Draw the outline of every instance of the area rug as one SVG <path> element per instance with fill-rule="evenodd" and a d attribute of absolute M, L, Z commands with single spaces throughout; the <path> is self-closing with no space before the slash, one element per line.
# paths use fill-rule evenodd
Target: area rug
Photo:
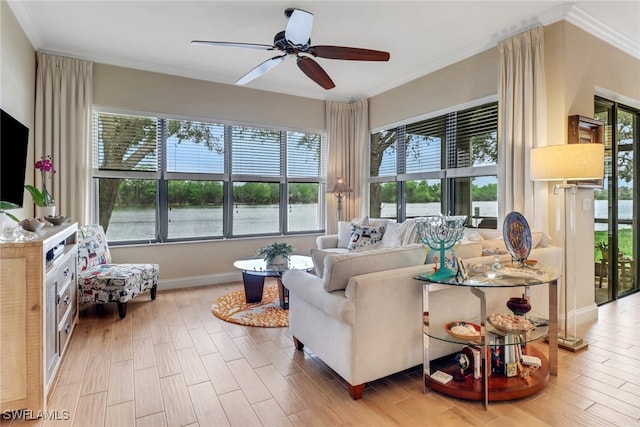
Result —
<path fill-rule="evenodd" d="M 216 299 L 212 306 L 212 313 L 217 317 L 225 321 L 247 326 L 262 327 L 288 327 L 288 311 L 281 308 L 279 304 L 278 288 L 276 284 L 264 286 L 263 297 L 261 302 L 255 303 L 247 303 L 244 290 L 237 290 Z"/>

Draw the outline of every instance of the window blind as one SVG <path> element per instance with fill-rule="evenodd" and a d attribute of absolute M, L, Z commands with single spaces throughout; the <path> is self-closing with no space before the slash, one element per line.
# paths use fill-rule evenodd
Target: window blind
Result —
<path fill-rule="evenodd" d="M 428 172 L 442 169 L 442 149 L 445 138 L 445 122 L 444 117 L 437 117 L 406 126 L 406 173 Z"/>
<path fill-rule="evenodd" d="M 158 123 L 155 118 L 138 116 L 105 113 L 101 112 L 93 114 L 95 160 L 97 169 L 105 171 L 139 171 L 156 172 L 158 168 L 158 156 L 159 152 L 158 137 Z"/>
<path fill-rule="evenodd" d="M 235 126 L 232 129 L 232 173 L 236 175 L 255 175 L 271 177 L 281 176 L 280 157 L 281 148 L 280 137 L 280 132 L 275 130 Z"/>
<path fill-rule="evenodd" d="M 397 173 L 397 160 L 396 156 L 397 150 L 397 132 L 395 129 L 382 131 L 371 135 L 371 146 L 370 160 L 371 176 L 395 176 Z"/>
<path fill-rule="evenodd" d="M 460 111 L 456 113 L 456 128 L 455 141 L 457 156 L 456 167 L 496 165 L 497 155 L 497 130 L 498 112 L 497 103 L 492 103 Z"/>
<path fill-rule="evenodd" d="M 322 140 L 320 134 L 314 134 L 295 132 L 287 132 L 287 176 L 301 178 L 310 177 L 317 178 L 321 176 L 321 166 L 324 162 L 323 156 L 325 151 L 321 149 Z"/>
<path fill-rule="evenodd" d="M 224 125 L 201 122 L 170 120 L 166 120 L 166 172 L 196 173 L 205 174 L 224 174 Z"/>

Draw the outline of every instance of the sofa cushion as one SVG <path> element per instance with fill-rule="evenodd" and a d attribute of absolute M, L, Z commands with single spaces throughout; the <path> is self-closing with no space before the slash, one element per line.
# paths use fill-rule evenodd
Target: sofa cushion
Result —
<path fill-rule="evenodd" d="M 314 266 L 315 273 L 318 277 L 322 278 L 324 273 L 324 261 L 326 256 L 335 252 L 329 251 L 325 251 L 312 248 L 310 249 L 310 253 Z"/>
<path fill-rule="evenodd" d="M 328 292 L 345 289 L 350 277 L 362 274 L 423 264 L 425 257 L 424 251 L 420 245 L 412 245 L 392 248 L 383 248 L 371 250 L 351 252 L 344 254 L 330 254 L 325 256 L 324 261 L 324 272 L 322 280 L 322 286 Z"/>
<path fill-rule="evenodd" d="M 385 226 L 365 226 L 353 224 L 352 228 L 350 241 L 348 247 L 350 251 L 361 248 L 374 246 L 381 242 L 385 230 Z"/>

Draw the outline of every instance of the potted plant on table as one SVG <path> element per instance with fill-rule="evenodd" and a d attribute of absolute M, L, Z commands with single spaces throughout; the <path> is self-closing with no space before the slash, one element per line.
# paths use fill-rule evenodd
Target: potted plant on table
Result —
<path fill-rule="evenodd" d="M 48 191 L 46 185 L 46 178 L 49 173 L 52 177 L 56 172 L 53 166 L 51 156 L 44 156 L 35 163 L 35 169 L 40 170 L 42 182 L 42 190 L 40 190 L 34 186 L 30 185 L 25 185 L 25 187 L 29 192 L 36 206 L 39 207 L 43 217 L 48 216 L 55 216 L 55 203 L 51 195 Z"/>
<path fill-rule="evenodd" d="M 291 245 L 285 242 L 279 243 L 278 241 L 261 247 L 255 254 L 263 257 L 267 264 L 267 269 L 275 270 L 279 271 L 287 269 L 290 256 L 293 253 L 294 249 Z"/>

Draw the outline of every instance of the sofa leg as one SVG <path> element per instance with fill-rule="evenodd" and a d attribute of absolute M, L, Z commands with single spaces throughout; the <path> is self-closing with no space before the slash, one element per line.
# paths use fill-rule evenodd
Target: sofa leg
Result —
<path fill-rule="evenodd" d="M 157 291 L 157 284 L 150 289 L 150 292 L 151 300 L 155 300 L 156 299 Z"/>
<path fill-rule="evenodd" d="M 126 317 L 126 313 L 127 303 L 125 303 L 117 302 L 118 308 L 119 317 L 122 319 Z"/>
<path fill-rule="evenodd" d="M 297 350 L 302 351 L 303 351 L 304 345 L 304 344 L 295 337 L 293 337 L 294 344 Z"/>
<path fill-rule="evenodd" d="M 347 383 L 347 385 L 350 397 L 354 400 L 357 400 L 362 398 L 364 391 L 365 387 L 365 383 L 355 386 Z"/>

